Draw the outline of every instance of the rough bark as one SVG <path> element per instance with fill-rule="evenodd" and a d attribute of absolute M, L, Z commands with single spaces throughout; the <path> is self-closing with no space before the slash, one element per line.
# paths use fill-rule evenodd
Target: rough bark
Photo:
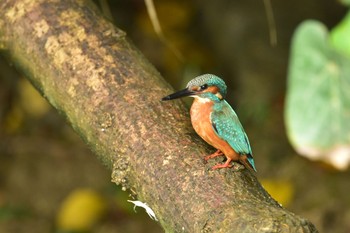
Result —
<path fill-rule="evenodd" d="M 166 232 L 318 232 L 312 223 L 284 209 L 263 189 L 254 175 L 236 163 L 234 169 L 210 170 L 210 167 L 222 160 L 216 160 L 204 165 L 202 157 L 214 151 L 193 133 L 187 111 L 181 101 L 161 102 L 160 98 L 173 91 L 153 67 L 127 39 L 124 33 L 101 16 L 92 3 L 85 1 L 63 0 L 1 0 L 0 5 L 0 43 L 10 60 L 22 71 L 57 110 L 66 116 L 67 120 L 93 150 L 112 170 L 112 181 L 132 190 L 137 199 L 147 203 L 155 212 Z M 259 151 L 254 152 L 259 157 Z"/>

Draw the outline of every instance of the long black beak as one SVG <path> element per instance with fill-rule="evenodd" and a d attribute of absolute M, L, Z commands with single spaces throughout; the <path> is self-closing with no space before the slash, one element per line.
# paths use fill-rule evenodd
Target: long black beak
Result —
<path fill-rule="evenodd" d="M 162 101 L 165 101 L 179 98 L 187 96 L 190 96 L 195 94 L 195 92 L 187 88 L 185 89 L 184 89 L 174 93 L 162 98 Z"/>

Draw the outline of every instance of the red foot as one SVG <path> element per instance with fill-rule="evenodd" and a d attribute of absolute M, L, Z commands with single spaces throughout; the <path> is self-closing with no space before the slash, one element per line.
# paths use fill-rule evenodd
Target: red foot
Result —
<path fill-rule="evenodd" d="M 223 152 L 222 152 L 219 150 L 216 151 L 216 152 L 210 155 L 204 157 L 205 162 L 206 161 L 210 159 L 214 158 L 218 156 L 224 155 Z"/>
<path fill-rule="evenodd" d="M 214 170 L 222 168 L 230 168 L 234 166 L 232 165 L 230 165 L 231 159 L 228 158 L 226 162 L 223 164 L 218 164 L 212 167 L 212 170 Z"/>

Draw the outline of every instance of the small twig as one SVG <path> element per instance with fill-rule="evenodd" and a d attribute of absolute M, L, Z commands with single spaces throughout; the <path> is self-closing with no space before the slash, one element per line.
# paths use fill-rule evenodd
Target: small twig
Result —
<path fill-rule="evenodd" d="M 102 11 L 104 16 L 109 20 L 112 22 L 114 21 L 113 16 L 113 14 L 112 14 L 107 0 L 99 0 L 100 8 L 101 6 L 101 11 Z"/>
<path fill-rule="evenodd" d="M 267 19 L 269 30 L 270 43 L 273 47 L 277 45 L 277 33 L 276 26 L 273 13 L 271 2 L 271 0 L 263 0 L 264 5 Z"/>
<path fill-rule="evenodd" d="M 147 10 L 149 16 L 153 27 L 155 31 L 161 42 L 165 44 L 174 54 L 177 58 L 179 60 L 182 62 L 184 61 L 184 58 L 180 51 L 165 37 L 161 28 L 157 14 L 155 8 L 153 1 L 154 0 L 145 0 L 145 3 Z"/>

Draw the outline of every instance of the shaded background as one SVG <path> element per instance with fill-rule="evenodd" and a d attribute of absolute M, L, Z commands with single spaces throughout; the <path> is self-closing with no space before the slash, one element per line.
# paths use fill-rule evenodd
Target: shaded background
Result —
<path fill-rule="evenodd" d="M 271 46 L 269 39 L 269 29 L 263 1 L 244 0 L 200 1 L 171 0 L 155 1 L 158 16 L 166 38 L 184 58 L 180 60 L 168 46 L 160 41 L 153 29 L 143 1 L 102 1 L 95 1 L 100 6 L 107 2 L 115 24 L 126 32 L 130 38 L 175 89 L 182 89 L 191 78 L 203 73 L 213 73 L 225 79 L 229 87 L 227 100 L 235 109 L 250 139 L 258 171 L 257 176 L 270 193 L 288 209 L 312 221 L 321 232 L 350 232 L 350 197 L 349 172 L 339 172 L 324 164 L 311 162 L 296 154 L 287 140 L 283 117 L 289 51 L 292 35 L 298 24 L 307 19 L 316 19 L 331 28 L 343 18 L 347 9 L 335 1 L 271 1 L 275 18 L 278 41 L 277 46 Z M 20 73 L 4 57 L 0 59 L 0 232 L 68 232 L 73 229 L 83 232 L 161 232 L 164 231 L 139 208 L 135 214 L 128 194 L 110 182 L 110 173 L 88 149 L 60 115 L 42 99 Z"/>

